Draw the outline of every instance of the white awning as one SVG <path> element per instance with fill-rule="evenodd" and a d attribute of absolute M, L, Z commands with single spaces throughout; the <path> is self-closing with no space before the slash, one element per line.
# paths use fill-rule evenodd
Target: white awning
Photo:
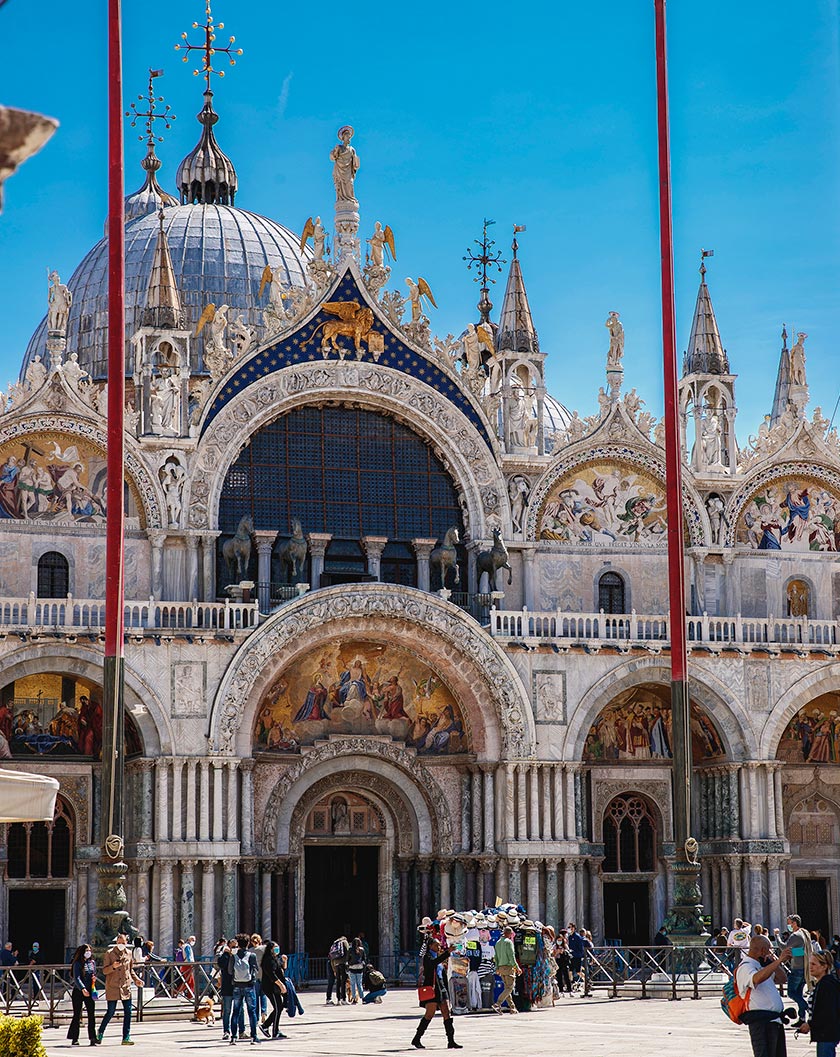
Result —
<path fill-rule="evenodd" d="M 59 789 L 59 783 L 56 779 L 41 775 L 10 770 L 0 768 L 0 823 L 7 823 L 25 821 L 52 821 L 54 814 L 56 796 Z"/>

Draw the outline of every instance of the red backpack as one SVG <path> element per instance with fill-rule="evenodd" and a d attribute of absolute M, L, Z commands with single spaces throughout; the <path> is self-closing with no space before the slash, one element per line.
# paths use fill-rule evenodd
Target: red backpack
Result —
<path fill-rule="evenodd" d="M 723 1011 L 731 1021 L 737 1024 L 745 1023 L 742 1019 L 744 1013 L 749 1012 L 749 1007 L 751 988 L 747 989 L 746 994 L 742 997 L 738 990 L 735 970 L 732 975 L 722 987 L 721 1007 Z"/>

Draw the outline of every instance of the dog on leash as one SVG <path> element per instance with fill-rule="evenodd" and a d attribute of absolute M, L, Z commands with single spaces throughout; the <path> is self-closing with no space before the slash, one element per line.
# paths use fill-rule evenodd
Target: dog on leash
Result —
<path fill-rule="evenodd" d="M 215 1022 L 214 1002 L 209 996 L 205 996 L 200 1002 L 195 1011 L 194 1021 L 203 1023 L 207 1026 L 212 1026 Z"/>

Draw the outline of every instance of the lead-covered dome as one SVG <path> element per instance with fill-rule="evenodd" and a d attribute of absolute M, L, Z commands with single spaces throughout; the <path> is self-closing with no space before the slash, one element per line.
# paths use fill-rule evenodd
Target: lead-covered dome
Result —
<path fill-rule="evenodd" d="M 307 254 L 300 250 L 298 236 L 274 221 L 242 209 L 217 204 L 173 205 L 163 209 L 163 222 L 187 324 L 193 329 L 207 303 L 230 305 L 229 319 L 236 319 L 240 313 L 244 322 L 261 332 L 262 312 L 267 302 L 267 293 L 257 297 L 265 264 L 281 269 L 289 285 L 304 286 Z M 87 254 L 67 283 L 73 296 L 67 331 L 67 352 L 78 352 L 79 364 L 97 380 L 107 375 L 107 239 L 103 239 Z M 126 371 L 131 374 L 130 339 L 140 325 L 159 227 L 159 218 L 154 212 L 126 224 Z M 36 352 L 46 361 L 46 317 L 36 330 L 26 350 L 21 378 Z M 200 357 L 203 347 L 203 335 L 195 341 L 195 351 Z"/>

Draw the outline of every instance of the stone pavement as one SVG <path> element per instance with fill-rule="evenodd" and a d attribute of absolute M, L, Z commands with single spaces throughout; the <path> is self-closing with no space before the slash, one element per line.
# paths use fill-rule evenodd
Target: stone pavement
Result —
<path fill-rule="evenodd" d="M 577 1057 L 648 1057 L 752 1057 L 747 1029 L 730 1024 L 723 1016 L 716 998 L 665 1000 L 610 999 L 600 997 L 564 999 L 553 1008 L 515 1017 L 487 1013 L 456 1017 L 456 1040 L 464 1045 L 464 1055 L 529 1055 L 553 1054 Z M 404 989 L 388 994 L 381 1005 L 327 1006 L 322 992 L 301 992 L 305 1015 L 282 1020 L 282 1029 L 289 1038 L 273 1042 L 264 1039 L 259 1050 L 245 1042 L 233 1049 L 221 1041 L 221 1020 L 212 1029 L 184 1020 L 151 1019 L 133 1027 L 134 1049 L 120 1047 L 120 1013 L 112 1021 L 103 1044 L 97 1051 L 98 1056 L 154 1053 L 155 1057 L 174 1057 L 190 1050 L 200 1054 L 238 1054 L 259 1052 L 264 1057 L 278 1052 L 290 1057 L 375 1055 L 414 1051 L 409 1044 L 420 1015 L 415 993 Z M 87 1041 L 73 1051 L 66 1039 L 66 1025 L 43 1031 L 48 1057 L 68 1057 L 71 1052 L 81 1054 Z M 423 1039 L 429 1052 L 447 1048 L 443 1027 L 438 1015 Z M 804 1035 L 797 1040 L 788 1031 L 788 1057 L 808 1057 L 814 1053 Z"/>

